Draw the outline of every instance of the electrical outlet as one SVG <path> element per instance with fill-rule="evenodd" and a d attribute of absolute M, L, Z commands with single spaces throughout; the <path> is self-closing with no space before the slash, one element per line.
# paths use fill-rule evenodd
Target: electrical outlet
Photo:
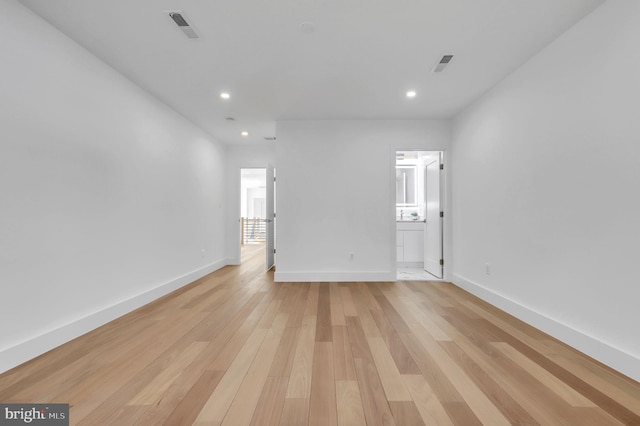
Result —
<path fill-rule="evenodd" d="M 350 262 L 351 261 L 355 260 L 354 259 L 354 254 L 352 251 L 349 255 Z"/>
<path fill-rule="evenodd" d="M 204 258 L 205 256 L 205 249 L 203 249 L 205 248 L 201 249 L 201 257 Z"/>
<path fill-rule="evenodd" d="M 490 275 L 491 273 L 491 267 L 489 263 L 485 263 L 485 273 L 486 275 Z"/>

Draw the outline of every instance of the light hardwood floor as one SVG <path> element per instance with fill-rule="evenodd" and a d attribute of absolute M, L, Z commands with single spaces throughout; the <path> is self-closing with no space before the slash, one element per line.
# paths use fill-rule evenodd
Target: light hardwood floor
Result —
<path fill-rule="evenodd" d="M 263 272 L 264 252 L 261 246 L 246 246 L 242 267 L 225 267 L 165 297 L 0 376 L 0 402 L 67 402 L 71 404 L 71 424 L 94 425 L 219 425 L 321 425 L 412 425 L 416 424 L 439 425 L 640 425 L 640 384 L 601 365 L 450 284 L 431 282 L 353 283 L 274 283 L 272 273 Z"/>

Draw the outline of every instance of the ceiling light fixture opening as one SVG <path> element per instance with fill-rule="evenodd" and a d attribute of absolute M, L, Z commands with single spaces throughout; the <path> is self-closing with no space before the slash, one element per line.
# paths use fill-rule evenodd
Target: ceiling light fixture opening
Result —
<path fill-rule="evenodd" d="M 241 136 L 245 137 L 249 135 L 250 134 L 246 131 L 242 131 L 241 134 Z"/>
<path fill-rule="evenodd" d="M 230 99 L 230 94 L 226 92 L 221 92 L 220 94 L 220 98 L 223 99 L 227 100 Z"/>
<path fill-rule="evenodd" d="M 415 91 L 411 90 L 406 92 L 406 97 L 409 98 L 415 98 L 417 94 Z"/>

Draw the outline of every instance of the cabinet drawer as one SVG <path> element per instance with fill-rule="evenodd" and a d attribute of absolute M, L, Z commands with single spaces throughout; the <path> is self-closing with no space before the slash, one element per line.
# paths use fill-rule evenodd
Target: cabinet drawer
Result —
<path fill-rule="evenodd" d="M 404 221 L 402 222 L 398 222 L 396 223 L 396 227 L 397 231 L 422 231 L 424 230 L 425 222 L 421 221 Z"/>

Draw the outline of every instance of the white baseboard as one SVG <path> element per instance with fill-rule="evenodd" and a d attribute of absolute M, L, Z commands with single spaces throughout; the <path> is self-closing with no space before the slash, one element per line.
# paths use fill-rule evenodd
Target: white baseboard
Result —
<path fill-rule="evenodd" d="M 226 261 L 218 261 L 188 273 L 140 294 L 84 317 L 78 319 L 41 335 L 33 337 L 16 345 L 0 350 L 0 373 L 4 372 L 21 364 L 86 333 L 153 301 L 226 265 Z"/>
<path fill-rule="evenodd" d="M 275 282 L 351 282 L 374 281 L 395 281 L 395 275 L 390 271 L 357 272 L 352 271 L 336 272 L 314 272 L 310 271 L 300 272 L 277 271 L 277 266 L 274 277 Z"/>
<path fill-rule="evenodd" d="M 457 274 L 453 274 L 453 284 L 473 294 L 478 297 L 542 331 L 552 336 L 625 375 L 640 382 L 640 359 L 637 357 L 596 338 L 536 311 L 495 292 L 483 286 L 473 282 Z"/>

